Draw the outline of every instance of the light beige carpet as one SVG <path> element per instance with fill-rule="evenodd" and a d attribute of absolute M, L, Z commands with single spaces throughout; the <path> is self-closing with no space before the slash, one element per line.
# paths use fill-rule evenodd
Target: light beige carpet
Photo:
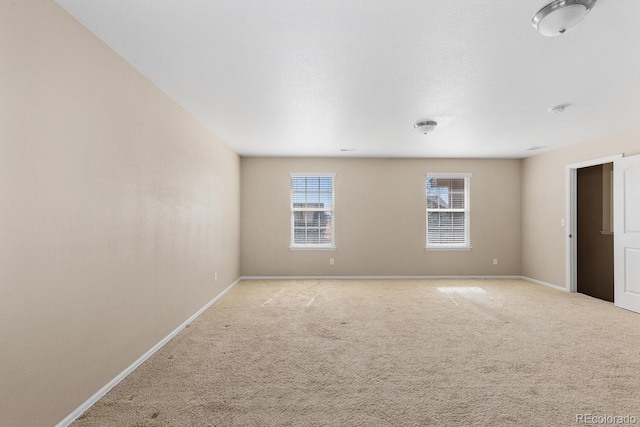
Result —
<path fill-rule="evenodd" d="M 374 280 L 308 281 L 243 281 L 72 424 L 80 426 L 575 426 L 579 414 L 640 417 L 640 316 L 580 294 L 569 294 L 519 280 Z"/>

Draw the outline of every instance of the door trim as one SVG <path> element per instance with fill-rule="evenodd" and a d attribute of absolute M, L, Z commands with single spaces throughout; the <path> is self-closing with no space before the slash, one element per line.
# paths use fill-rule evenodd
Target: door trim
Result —
<path fill-rule="evenodd" d="M 577 231 L 577 169 L 609 163 L 615 160 L 623 157 L 623 153 L 566 165 L 565 172 L 565 213 L 566 217 L 565 238 L 566 262 L 565 273 L 566 271 L 566 282 L 565 287 L 568 292 L 577 292 L 577 240 L 568 236 L 576 237 Z"/>

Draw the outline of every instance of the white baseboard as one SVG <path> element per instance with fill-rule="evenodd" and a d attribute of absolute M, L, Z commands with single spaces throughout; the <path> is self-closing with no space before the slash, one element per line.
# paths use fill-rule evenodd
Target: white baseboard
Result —
<path fill-rule="evenodd" d="M 523 276 L 242 276 L 240 280 L 427 280 L 450 279 L 523 279 Z"/>
<path fill-rule="evenodd" d="M 455 280 L 476 279 L 493 279 L 516 280 L 523 280 L 562 291 L 567 292 L 566 288 L 528 277 L 515 275 L 517 276 L 242 276 L 240 280 L 426 280 L 451 279 Z"/>
<path fill-rule="evenodd" d="M 162 347 L 183 329 L 191 323 L 232 288 L 243 279 L 239 278 L 217 295 L 188 319 L 161 340 L 134 362 L 85 401 L 77 408 L 58 423 L 55 427 L 67 427 L 94 404 L 111 390 L 115 386 Z"/>
<path fill-rule="evenodd" d="M 566 288 L 556 285 L 545 282 L 535 279 L 523 276 L 521 276 L 521 279 L 537 284 L 541 285 L 555 289 L 566 292 L 568 292 Z"/>

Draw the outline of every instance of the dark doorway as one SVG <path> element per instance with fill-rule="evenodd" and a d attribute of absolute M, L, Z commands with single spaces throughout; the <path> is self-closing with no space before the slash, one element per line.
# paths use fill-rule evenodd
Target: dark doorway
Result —
<path fill-rule="evenodd" d="M 613 234 L 611 230 L 611 177 L 612 163 L 577 169 L 577 292 L 607 301 L 614 302 L 614 277 Z"/>

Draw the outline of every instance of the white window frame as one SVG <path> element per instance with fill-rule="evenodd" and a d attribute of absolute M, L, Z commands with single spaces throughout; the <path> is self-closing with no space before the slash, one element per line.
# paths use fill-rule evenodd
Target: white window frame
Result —
<path fill-rule="evenodd" d="M 290 250 L 301 251 L 332 251 L 336 250 L 336 230 L 335 207 L 335 173 L 290 173 Z M 298 208 L 294 209 L 293 202 L 293 177 L 316 177 L 323 178 L 330 177 L 332 180 L 332 207 L 323 209 L 303 208 Z M 293 213 L 297 211 L 320 211 L 331 212 L 332 224 L 332 239 L 330 243 L 318 244 L 305 244 L 295 243 L 294 238 L 295 240 L 295 217 Z"/>
<path fill-rule="evenodd" d="M 428 251 L 452 251 L 459 250 L 464 251 L 472 249 L 470 239 L 470 183 L 471 173 L 427 173 L 425 180 L 425 205 L 426 209 L 425 220 L 425 249 Z M 451 244 L 429 243 L 429 230 L 428 217 L 429 212 L 464 212 L 465 224 L 465 242 L 461 244 Z M 465 187 L 465 196 L 464 209 L 452 209 L 428 208 L 426 197 L 426 184 L 429 178 L 448 179 L 458 179 L 463 178 Z"/>

